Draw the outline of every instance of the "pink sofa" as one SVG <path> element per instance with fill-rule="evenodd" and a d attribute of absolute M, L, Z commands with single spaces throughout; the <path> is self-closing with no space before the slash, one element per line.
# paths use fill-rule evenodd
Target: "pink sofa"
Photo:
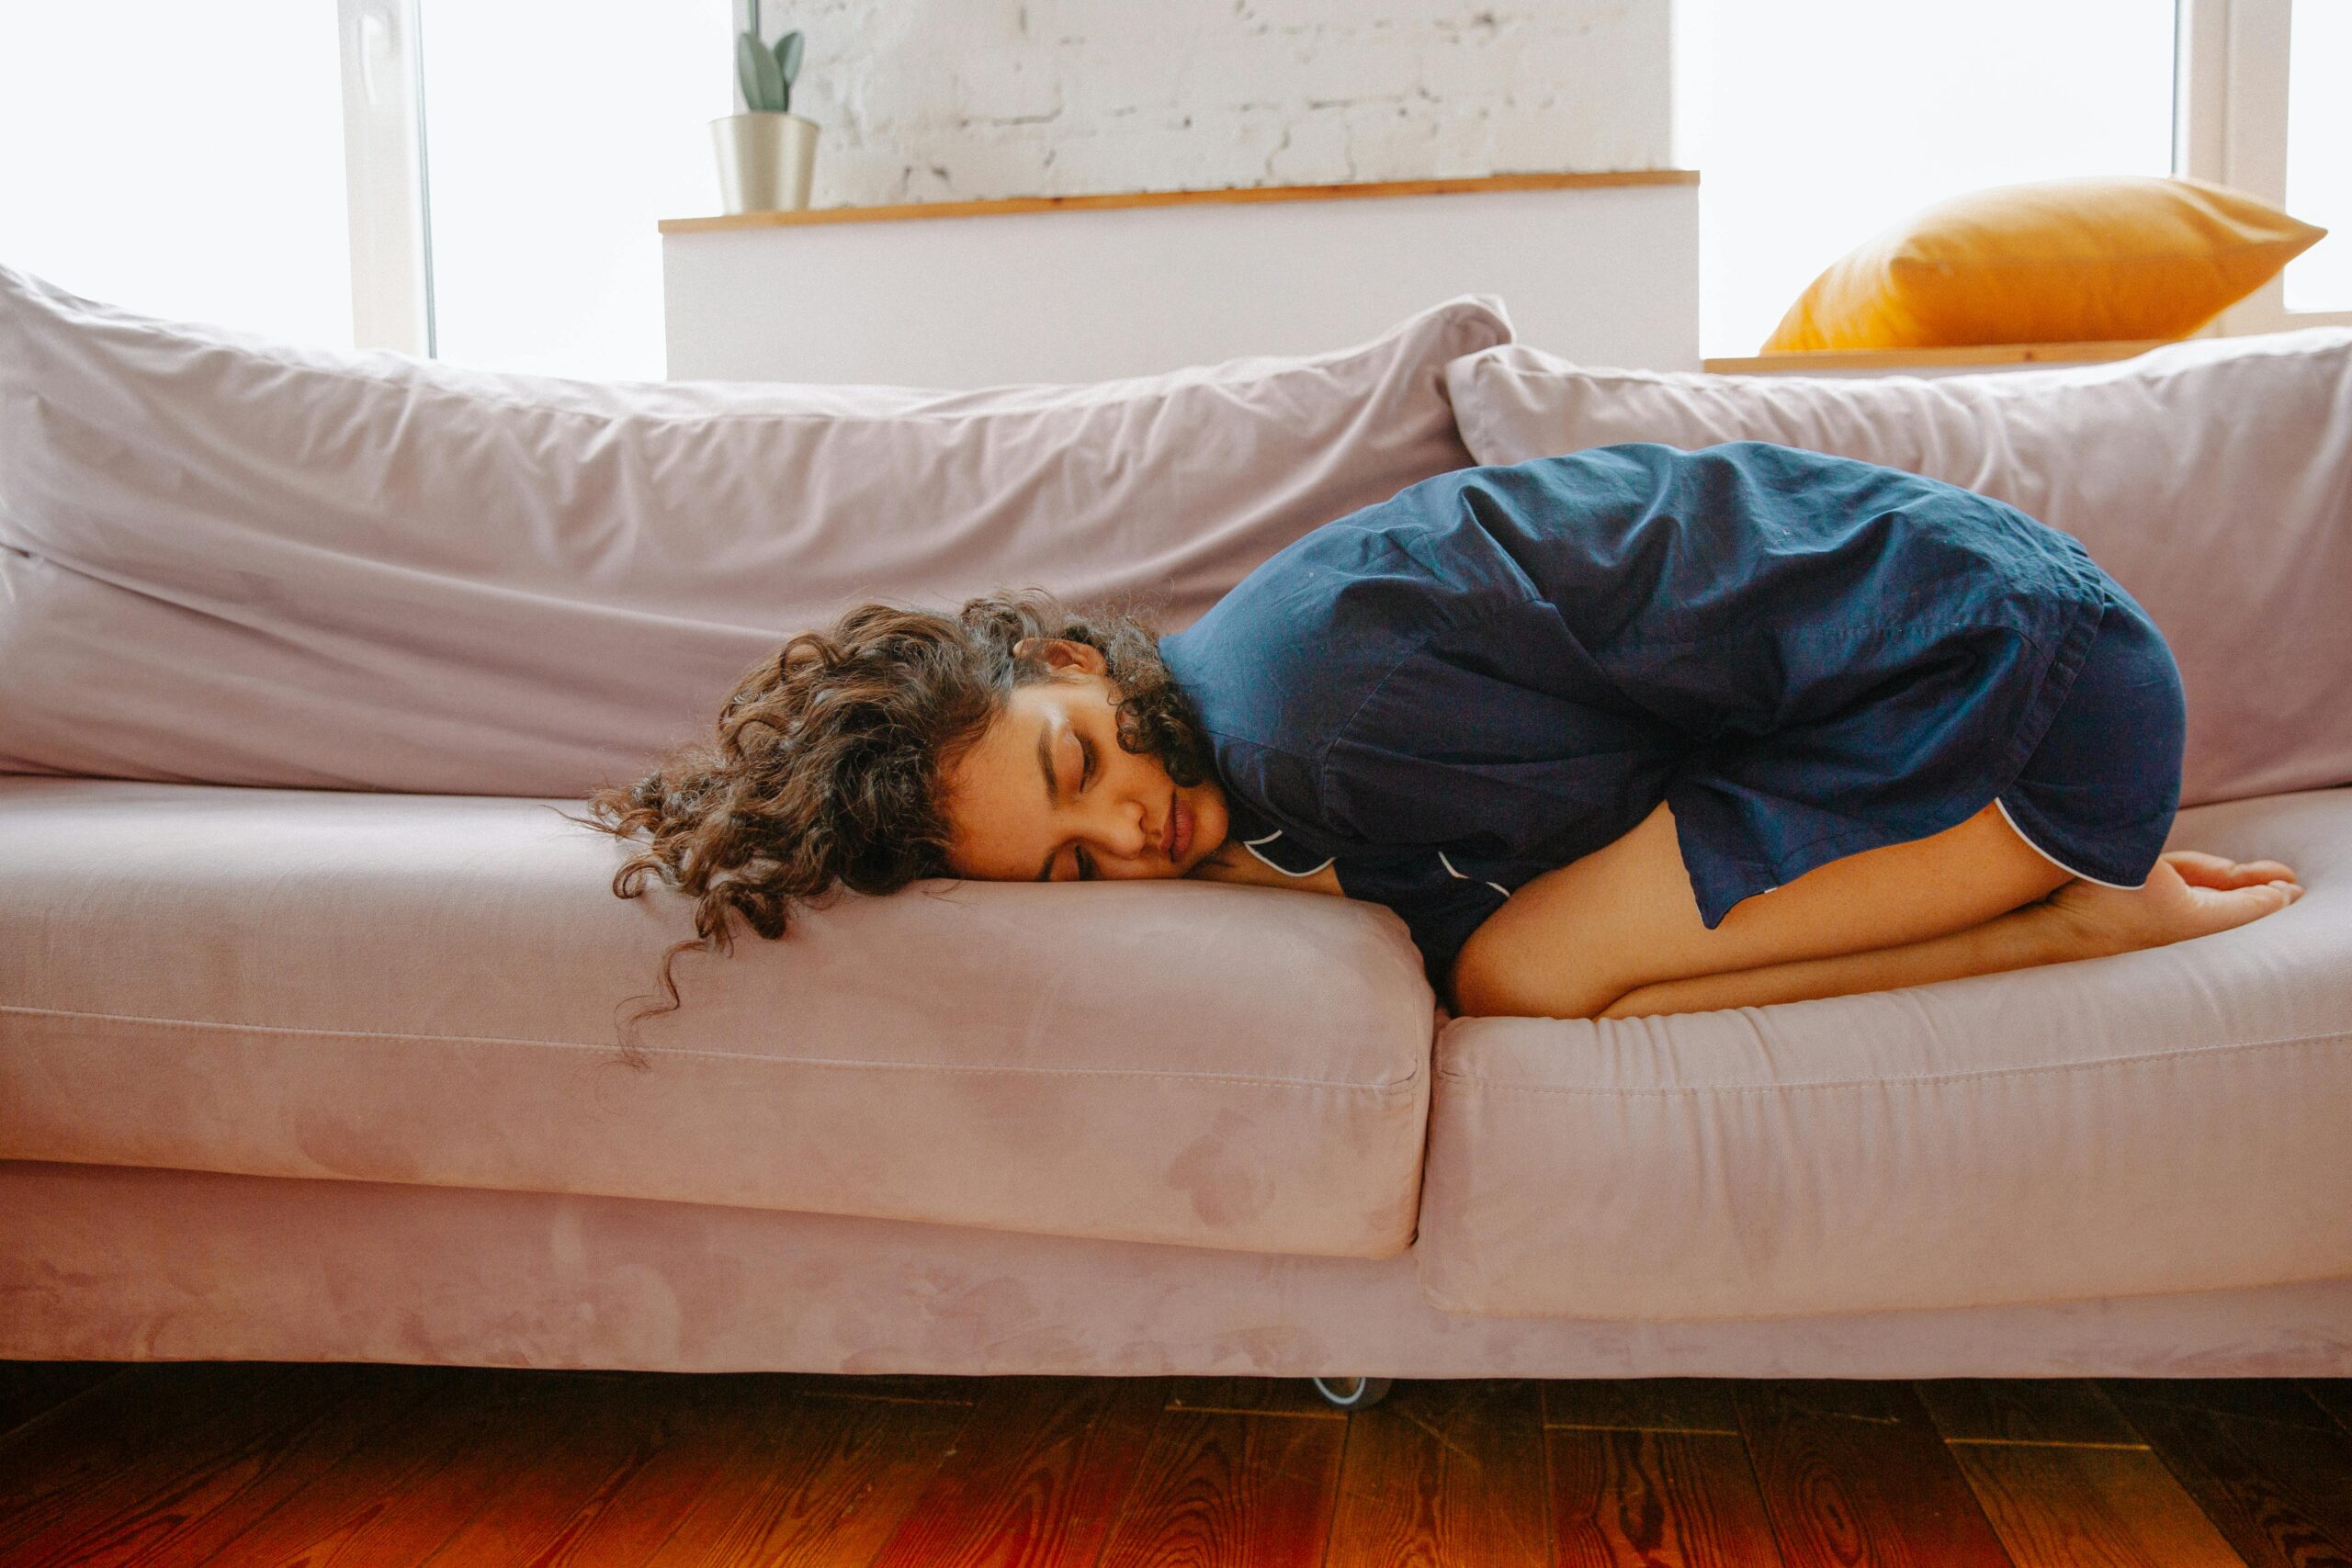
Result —
<path fill-rule="evenodd" d="M 1303 527 L 1478 454 L 1478 371 L 1516 353 L 1493 301 L 1444 306 L 1375 344 L 1315 361 L 1250 361 L 1102 389 L 1017 389 L 924 404 L 904 389 L 597 389 L 301 350 L 96 306 L 0 270 L 0 1357 L 336 1359 L 697 1370 L 1366 1375 L 2343 1375 L 2352 1370 L 2352 770 L 2327 713 L 2256 753 L 2230 725 L 2207 728 L 2173 842 L 2296 865 L 2308 896 L 2254 927 L 2124 956 L 1803 1004 L 1617 1021 L 1446 1018 L 1398 919 L 1380 907 L 1293 891 L 1194 882 L 1066 887 L 943 882 L 812 908 L 788 938 L 679 965 L 686 1007 L 646 1025 L 647 1069 L 618 1059 L 613 1020 L 689 924 L 678 896 L 613 897 L 619 845 L 562 818 L 594 775 L 628 766 L 766 645 L 843 591 L 893 477 L 861 456 L 842 520 L 695 518 L 725 596 L 755 557 L 783 610 L 768 624 L 651 593 L 612 538 L 568 561 L 598 507 L 513 535 L 530 588 L 456 550 L 503 524 L 448 510 L 485 482 L 468 462 L 525 464 L 569 507 L 576 464 L 658 475 L 652 445 L 818 426 L 804 479 L 865 435 L 950 444 L 1033 498 L 921 596 L 1057 570 L 1089 583 L 1137 545 L 1130 535 L 1023 554 L 1036 516 L 1134 517 L 1187 615 Z M 2352 483 L 2301 484 L 2311 504 L 2241 513 L 2227 561 L 2189 575 L 2220 607 L 2288 550 L 2323 576 L 2352 557 Z M 2206 462 L 2352 475 L 2351 334 L 2298 351 L 2333 368 L 2267 411 L 2274 446 Z M 2192 699 L 2296 705 L 2352 677 L 2335 623 L 2264 626 L 2265 668 L 2192 670 Z M 580 659 L 662 632 L 663 679 L 572 692 Z M 1251 463 L 1285 506 L 1246 515 L 1183 491 Z M 2079 409 L 2105 395 L 2075 372 L 2030 372 L 1994 394 Z M 534 628 L 510 645 L 399 635 L 494 609 Z M 2193 345 L 2145 375 L 2240 374 L 2245 353 Z M 2087 502 L 2162 545 L 2160 521 L 2097 479 Z M 517 446 L 493 406 L 541 414 L 570 446 Z M 2065 521 L 2174 629 L 2086 516 Z M 541 747 L 500 713 L 585 716 Z M 1521 416 L 1566 386 L 1534 386 L 1521 354 L 1512 395 Z M 266 408 L 328 410 L 299 440 Z M 1726 439 L 1752 406 L 1701 413 Z"/>

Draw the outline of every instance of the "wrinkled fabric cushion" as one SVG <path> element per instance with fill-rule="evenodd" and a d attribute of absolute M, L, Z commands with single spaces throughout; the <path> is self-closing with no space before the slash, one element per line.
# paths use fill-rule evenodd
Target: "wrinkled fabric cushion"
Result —
<path fill-rule="evenodd" d="M 1815 1001 L 1626 1021 L 1454 1020 L 1441 1033 L 1420 1242 L 1420 1277 L 1433 1303 L 1454 1313 L 1592 1318 L 1707 1319 L 1960 1307 L 2254 1287 L 2352 1274 L 2352 789 L 2194 807 L 2177 818 L 2169 845 L 2290 863 L 2309 891 L 2290 908 L 2236 930 L 2132 953 Z"/>
<path fill-rule="evenodd" d="M 577 381 L 298 345 L 211 325 L 153 320 L 0 267 L 0 769 L 250 784 L 565 796 L 639 776 L 651 752 L 705 733 L 738 677 L 787 637 L 870 597 L 950 607 L 975 592 L 1035 584 L 1078 598 L 1138 594 L 1163 607 L 1163 630 L 1186 626 L 1259 562 L 1311 528 L 1466 461 L 1443 393 L 1442 363 L 1510 338 L 1499 301 L 1469 296 L 1431 308 L 1368 344 L 1317 356 L 1252 358 L 1085 386 L 1027 385 L 951 392 L 886 387 Z"/>
<path fill-rule="evenodd" d="M 686 1007 L 643 1023 L 648 1071 L 619 1060 L 614 1021 L 651 993 L 659 953 L 690 926 L 685 898 L 662 887 L 624 901 L 608 887 L 624 846 L 556 814 L 564 802 L 0 778 L 0 1157 L 639 1197 L 1260 1251 L 1383 1257 L 1410 1240 L 1416 1207 L 1434 1006 L 1404 924 L 1384 908 L 1311 893 L 1188 881 L 1055 886 L 926 880 L 887 898 L 840 893 L 775 942 L 741 935 L 731 957 L 684 956 L 675 970 Z"/>
<path fill-rule="evenodd" d="M 1938 378 L 1736 377 L 1586 368 L 1523 345 L 1506 345 L 1459 359 L 1447 371 L 1463 434 L 1478 463 L 1503 463 L 1633 440 L 1695 448 L 1733 440 L 1765 440 L 1883 463 L 1988 493 L 2080 538 L 2094 558 L 2147 608 L 2170 644 L 2184 675 L 2188 723 L 2182 799 L 2191 805 L 2352 783 L 2352 617 L 2344 607 L 2352 585 L 2352 329 L 2185 342 L 2111 365 Z"/>

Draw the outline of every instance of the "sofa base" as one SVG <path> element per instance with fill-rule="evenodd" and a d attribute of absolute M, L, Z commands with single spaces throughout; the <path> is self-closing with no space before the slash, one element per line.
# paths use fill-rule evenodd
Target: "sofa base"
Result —
<path fill-rule="evenodd" d="M 2221 1292 L 1962 1310 L 1691 1323 L 1476 1318 L 1442 1314 L 1421 1298 L 1411 1254 L 1379 1261 L 1256 1255 L 643 1201 L 25 1162 L 0 1162 L 0 1358 L 321 1360 L 722 1371 L 1572 1377 L 2334 1376 L 2352 1374 L 2352 1279 Z"/>

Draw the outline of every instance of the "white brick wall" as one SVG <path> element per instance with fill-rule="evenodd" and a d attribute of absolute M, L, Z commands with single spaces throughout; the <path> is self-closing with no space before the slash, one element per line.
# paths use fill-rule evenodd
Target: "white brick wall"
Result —
<path fill-rule="evenodd" d="M 1669 0 L 764 0 L 764 29 L 770 39 L 798 27 L 807 51 L 792 108 L 822 127 L 811 203 L 820 206 L 1468 176 L 1507 172 L 1664 167 L 1670 163 Z"/>

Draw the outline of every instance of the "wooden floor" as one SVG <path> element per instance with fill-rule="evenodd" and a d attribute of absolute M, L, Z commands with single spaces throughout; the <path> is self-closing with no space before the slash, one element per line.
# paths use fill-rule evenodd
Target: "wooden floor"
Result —
<path fill-rule="evenodd" d="M 1384 1405 L 1342 1416 L 1298 1382 L 1250 1380 L 703 1376 L 229 1363 L 0 1363 L 0 1564 L 223 1564 L 315 1568 L 420 1564 L 1708 1564 L 2126 1565 L 2352 1564 L 2352 1381 L 1400 1382 Z"/>

